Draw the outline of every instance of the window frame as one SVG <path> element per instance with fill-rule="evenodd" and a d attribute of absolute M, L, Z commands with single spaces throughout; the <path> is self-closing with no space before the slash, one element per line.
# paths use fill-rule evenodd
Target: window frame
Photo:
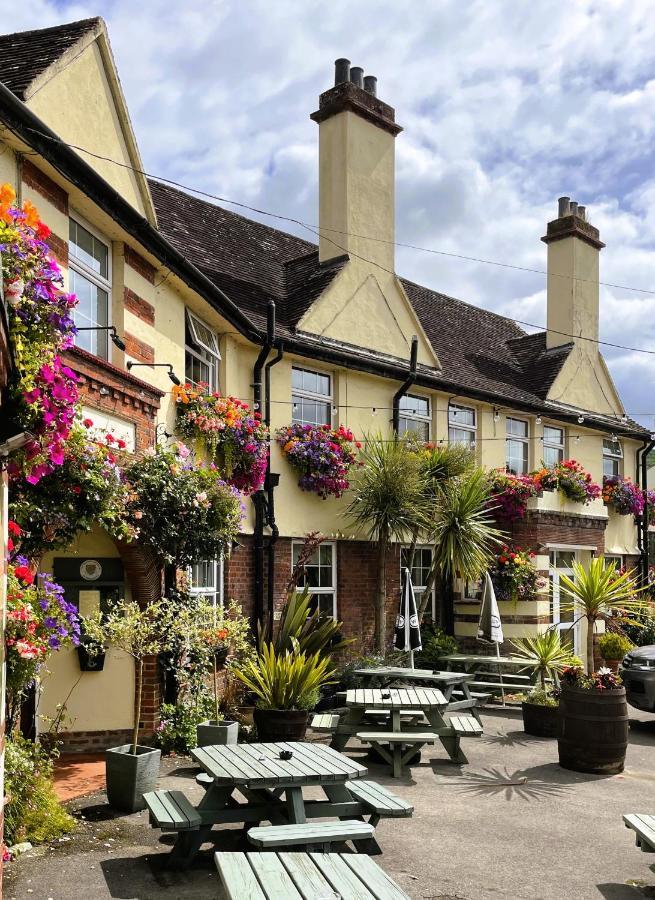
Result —
<path fill-rule="evenodd" d="M 296 402 L 295 397 L 313 402 L 319 404 L 324 404 L 327 408 L 327 421 L 319 424 L 332 426 L 332 422 L 334 414 L 334 382 L 332 373 L 319 369 L 302 366 L 292 363 L 291 382 L 291 420 L 293 424 L 310 424 L 314 427 L 320 427 L 318 423 L 308 423 L 296 417 Z M 294 388 L 293 383 L 293 370 L 304 372 L 323 377 L 328 379 L 329 391 L 328 395 L 302 389 Z"/>
<path fill-rule="evenodd" d="M 477 448 L 477 437 L 478 421 L 477 408 L 448 402 L 448 444 L 458 443 L 473 449 Z M 473 425 L 464 424 L 451 418 L 451 410 L 465 410 L 473 413 Z M 451 437 L 451 430 L 456 430 L 454 429 L 467 432 L 473 436 L 471 440 L 467 442 L 457 441 Z"/>
<path fill-rule="evenodd" d="M 215 609 L 224 607 L 224 558 L 221 556 L 216 559 L 210 560 L 204 560 L 195 565 L 202 565 L 206 563 L 213 565 L 214 569 L 216 583 L 215 583 L 213 591 L 207 587 L 193 586 L 193 565 L 187 566 L 187 572 L 189 580 L 189 595 L 196 597 L 204 596 L 207 597 L 213 597 L 212 604 Z"/>
<path fill-rule="evenodd" d="M 542 437 L 542 451 L 545 451 L 546 448 L 555 449 L 561 452 L 561 457 L 558 461 L 558 463 L 562 462 L 566 457 L 566 441 L 567 435 L 566 430 L 564 427 L 557 425 L 546 425 L 544 427 L 544 431 Z M 557 443 L 552 440 L 546 440 L 546 429 L 557 430 L 561 433 L 562 437 L 561 443 Z M 546 463 L 545 458 L 545 452 L 542 452 L 542 455 L 545 465 L 552 465 L 552 463 Z"/>
<path fill-rule="evenodd" d="M 604 554 L 603 558 L 606 565 L 607 565 L 609 561 L 614 561 L 618 572 L 620 570 L 624 567 L 624 554 L 610 553 L 608 554 Z"/>
<path fill-rule="evenodd" d="M 613 441 L 607 438 L 602 438 L 602 459 L 603 477 L 620 477 L 622 473 L 623 460 L 624 456 L 623 452 L 623 448 L 619 440 Z M 606 461 L 616 465 L 616 471 L 608 475 L 605 471 L 605 467 Z M 611 447 L 616 447 L 618 448 L 618 451 L 611 452 Z M 611 446 L 610 448 L 606 444 Z"/>
<path fill-rule="evenodd" d="M 217 332 L 188 308 L 185 308 L 185 336 L 184 349 L 200 363 L 209 367 L 210 377 L 207 388 L 211 391 L 219 390 L 219 365 L 222 358 L 219 349 L 219 337 Z M 211 332 L 216 341 L 216 351 L 212 350 L 203 342 L 197 340 L 197 331 L 195 327 L 196 322 Z M 199 383 L 187 376 L 185 359 L 185 381 L 195 385 Z M 187 326 L 191 337 L 194 343 L 188 343 L 187 338 Z"/>
<path fill-rule="evenodd" d="M 524 471 L 513 473 L 520 476 L 527 474 L 530 469 L 530 420 L 519 418 L 515 416 L 506 416 L 505 432 L 506 436 L 506 458 L 505 462 L 507 471 L 511 472 L 509 464 L 509 446 L 510 442 L 521 443 L 525 449 L 525 466 Z M 518 422 L 526 426 L 526 431 L 525 438 L 509 432 L 509 422 Z"/>
<path fill-rule="evenodd" d="M 338 584 L 337 579 L 338 574 L 337 567 L 337 555 L 338 545 L 336 541 L 323 541 L 315 550 L 320 554 L 321 547 L 330 547 L 332 550 L 331 568 L 332 572 L 332 581 L 333 585 L 329 588 L 308 586 L 310 595 L 321 595 L 325 596 L 332 595 L 332 610 L 331 617 L 337 621 L 338 600 L 337 591 Z M 301 548 L 305 545 L 303 540 L 292 540 L 292 570 L 295 569 L 294 552 L 296 547 Z M 299 582 L 298 587 L 303 587 Z"/>
<path fill-rule="evenodd" d="M 430 594 L 429 604 L 426 608 L 426 613 L 429 608 L 432 621 L 435 622 L 436 612 L 436 581 L 432 586 Z M 426 544 L 418 544 L 414 547 L 415 551 L 429 551 L 432 563 L 434 553 L 434 549 L 432 545 Z M 400 566 L 402 576 L 402 569 L 407 567 L 403 557 L 406 552 L 410 550 L 410 545 L 405 545 L 401 547 Z M 424 591 L 424 586 L 415 583 L 412 577 L 412 583 L 415 593 L 419 591 Z M 417 608 L 420 602 L 417 596 Z M 410 577 L 413 571 L 410 568 Z"/>
<path fill-rule="evenodd" d="M 112 326 L 112 280 L 113 266 L 112 245 L 111 241 L 95 228 L 83 217 L 74 211 L 69 211 L 68 255 L 69 289 L 72 281 L 71 272 L 75 273 L 106 293 L 107 297 L 107 308 L 105 325 Z M 71 238 L 71 226 L 72 222 L 86 231 L 107 249 L 107 278 L 92 269 L 88 264 L 75 255 L 73 247 L 78 246 Z M 87 350 L 97 357 L 108 361 L 110 356 L 109 341 L 109 329 L 95 333 L 99 342 L 101 334 L 104 342 L 103 354 Z M 93 324 L 98 325 L 96 307 L 96 320 Z M 73 320 L 75 320 L 75 309 L 72 313 Z M 85 346 L 79 349 L 86 350 Z"/>
<path fill-rule="evenodd" d="M 399 404 L 398 431 L 398 435 L 414 434 L 418 435 L 421 433 L 415 428 L 403 426 L 403 421 L 422 426 L 427 426 L 427 436 L 419 439 L 425 442 L 430 442 L 432 433 L 432 406 L 430 396 L 408 393 L 403 396 L 399 402 L 410 399 L 427 402 L 427 414 L 423 415 L 417 411 L 403 410 Z"/>

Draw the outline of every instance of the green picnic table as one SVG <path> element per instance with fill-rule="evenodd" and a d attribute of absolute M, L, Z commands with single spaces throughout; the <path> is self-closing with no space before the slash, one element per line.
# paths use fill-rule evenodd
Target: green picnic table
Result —
<path fill-rule="evenodd" d="M 192 862 L 204 842 L 211 841 L 214 826 L 239 823 L 249 827 L 264 821 L 276 826 L 287 826 L 283 843 L 289 843 L 288 826 L 302 826 L 310 819 L 340 818 L 357 820 L 371 814 L 369 826 L 362 821 L 340 823 L 368 850 L 379 850 L 371 834 L 381 816 L 410 816 L 414 808 L 373 782 L 365 782 L 366 767 L 323 744 L 304 742 L 279 742 L 212 746 L 192 749 L 191 755 L 208 776 L 204 798 L 195 806 L 183 792 L 160 790 L 144 795 L 152 824 L 166 831 L 177 832 L 176 840 L 168 862 L 171 867 L 185 868 Z M 326 799 L 305 798 L 304 789 L 318 787 L 323 790 Z M 271 829 L 258 829 L 260 846 L 271 842 Z M 327 832 L 333 823 L 325 823 L 326 840 L 337 840 Z M 320 834 L 306 844 L 325 843 Z M 290 752 L 291 759 L 280 758 Z"/>
<path fill-rule="evenodd" d="M 510 656 L 501 656 L 478 654 L 461 654 L 457 653 L 441 657 L 448 671 L 459 670 L 472 675 L 471 687 L 490 692 L 516 692 L 530 690 L 536 682 L 536 674 L 526 675 L 520 673 L 530 667 L 526 660 Z M 512 670 L 512 673 L 502 672 L 503 668 Z"/>

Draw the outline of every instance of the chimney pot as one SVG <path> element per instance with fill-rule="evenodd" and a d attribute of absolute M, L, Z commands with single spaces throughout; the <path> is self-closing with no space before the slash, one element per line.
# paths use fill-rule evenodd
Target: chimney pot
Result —
<path fill-rule="evenodd" d="M 577 216 L 578 203 L 575 201 L 571 201 L 570 204 L 570 214 L 574 216 Z"/>
<path fill-rule="evenodd" d="M 335 61 L 335 85 L 350 81 L 350 60 L 344 58 L 340 58 Z"/>
<path fill-rule="evenodd" d="M 558 218 L 562 218 L 570 214 L 570 198 L 567 196 L 563 196 L 558 199 Z"/>
<path fill-rule="evenodd" d="M 371 94 L 373 96 L 377 96 L 377 77 L 370 75 L 364 76 L 364 90 Z"/>
<path fill-rule="evenodd" d="M 583 205 L 579 205 L 578 208 L 577 213 L 580 219 L 581 219 L 586 222 L 586 207 Z"/>
<path fill-rule="evenodd" d="M 363 88 L 363 83 L 364 71 L 362 67 L 355 66 L 350 69 L 350 79 L 353 84 L 360 88 Z"/>

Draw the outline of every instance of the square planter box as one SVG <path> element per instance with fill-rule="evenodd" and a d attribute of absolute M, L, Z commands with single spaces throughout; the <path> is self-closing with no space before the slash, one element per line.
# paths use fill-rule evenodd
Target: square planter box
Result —
<path fill-rule="evenodd" d="M 215 745 L 236 745 L 238 742 L 239 727 L 238 722 L 225 719 L 218 721 L 210 720 L 197 724 L 197 746 L 201 747 Z"/>
<path fill-rule="evenodd" d="M 146 805 L 143 799 L 143 794 L 155 790 L 159 774 L 161 751 L 150 747 L 137 745 L 137 755 L 131 753 L 132 745 L 128 744 L 106 750 L 105 754 L 107 795 L 109 805 L 116 810 L 127 812 L 133 812 L 144 809 Z"/>

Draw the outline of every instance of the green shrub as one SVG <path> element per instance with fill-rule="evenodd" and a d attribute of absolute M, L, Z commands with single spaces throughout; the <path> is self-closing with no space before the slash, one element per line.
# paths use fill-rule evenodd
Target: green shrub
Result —
<path fill-rule="evenodd" d="M 57 800 L 53 785 L 53 766 L 51 758 L 42 747 L 17 735 L 6 741 L 5 779 L 4 840 L 8 846 L 23 841 L 29 841 L 34 843 L 50 841 L 74 829 L 75 821 Z"/>
<path fill-rule="evenodd" d="M 198 723 L 208 720 L 213 715 L 211 700 L 206 696 L 198 705 L 183 701 L 176 704 L 162 704 L 160 722 L 155 731 L 155 744 L 166 754 L 175 753 L 188 754 L 191 749 L 197 746 L 196 727 Z"/>
<path fill-rule="evenodd" d="M 423 647 L 422 651 L 415 656 L 415 664 L 417 668 L 425 668 L 438 669 L 441 667 L 440 658 L 458 652 L 458 644 L 454 637 L 448 635 L 439 627 L 435 625 L 429 625 L 424 628 L 422 633 Z"/>
<path fill-rule="evenodd" d="M 632 649 L 633 645 L 631 641 L 623 635 L 612 632 L 607 632 L 600 637 L 599 642 L 599 649 L 602 656 L 605 660 L 620 660 Z"/>

